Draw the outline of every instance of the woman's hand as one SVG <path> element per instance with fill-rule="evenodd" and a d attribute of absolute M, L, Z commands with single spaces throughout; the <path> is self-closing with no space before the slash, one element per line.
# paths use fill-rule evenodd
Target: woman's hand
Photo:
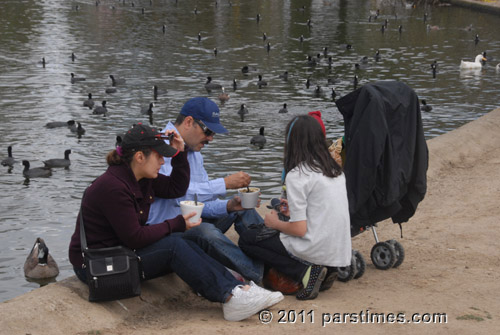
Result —
<path fill-rule="evenodd" d="M 200 225 L 202 221 L 201 217 L 199 218 L 197 222 L 193 223 L 188 220 L 193 217 L 197 214 L 195 211 L 183 216 L 186 226 L 186 230 L 188 230 L 192 228 Z"/>
<path fill-rule="evenodd" d="M 166 130 L 165 135 L 170 137 L 171 138 L 169 142 L 170 146 L 180 151 L 184 151 L 185 144 L 183 139 L 182 138 L 175 130 L 171 129 L 170 130 Z"/>

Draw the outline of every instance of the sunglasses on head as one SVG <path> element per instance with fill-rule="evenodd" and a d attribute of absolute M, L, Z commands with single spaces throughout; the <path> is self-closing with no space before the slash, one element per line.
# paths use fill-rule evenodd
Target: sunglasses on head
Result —
<path fill-rule="evenodd" d="M 215 132 L 211 131 L 201 120 L 193 119 L 195 123 L 199 126 L 207 137 L 215 135 Z"/>

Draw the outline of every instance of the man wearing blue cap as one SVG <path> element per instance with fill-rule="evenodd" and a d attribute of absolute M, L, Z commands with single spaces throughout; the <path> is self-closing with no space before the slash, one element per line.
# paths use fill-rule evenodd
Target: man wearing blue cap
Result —
<path fill-rule="evenodd" d="M 196 194 L 197 200 L 205 204 L 202 214 L 203 220 L 202 224 L 183 233 L 185 238 L 194 241 L 212 257 L 227 267 L 239 273 L 245 278 L 257 283 L 261 282 L 263 274 L 263 264 L 253 260 L 246 255 L 228 238 L 224 234 L 234 222 L 237 233 L 245 228 L 247 224 L 263 222 L 262 217 L 253 209 L 244 211 L 239 197 L 234 197 L 228 200 L 219 198 L 225 198 L 227 189 L 235 189 L 248 186 L 251 180 L 250 176 L 242 171 L 225 177 L 210 180 L 203 164 L 203 158 L 200 151 L 204 146 L 213 140 L 215 133 L 229 133 L 219 120 L 219 109 L 216 103 L 207 98 L 197 97 L 187 101 L 182 108 L 174 124 L 169 122 L 163 131 L 173 129 L 181 136 L 187 147 L 191 176 L 189 188 L 184 197 L 173 199 L 156 198 L 150 208 L 148 224 L 155 224 L 180 215 L 180 202 L 184 200 L 193 200 Z M 161 168 L 160 173 L 170 175 L 172 169 L 169 158 L 165 157 L 165 163 Z"/>

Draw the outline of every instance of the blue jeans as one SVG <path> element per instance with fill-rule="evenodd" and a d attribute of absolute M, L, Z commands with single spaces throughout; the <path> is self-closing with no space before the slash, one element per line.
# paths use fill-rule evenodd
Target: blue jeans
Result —
<path fill-rule="evenodd" d="M 223 265 L 241 274 L 245 278 L 260 284 L 262 280 L 264 269 L 263 263 L 259 260 L 254 260 L 249 257 L 235 244 L 227 237 L 224 234 L 231 226 L 234 222 L 235 230 L 240 234 L 247 230 L 247 227 L 251 224 L 263 223 L 262 217 L 253 209 L 236 212 L 232 212 L 227 216 L 214 220 L 204 219 L 201 225 L 193 228 L 183 233 L 185 239 L 196 242 L 205 252 Z"/>
<path fill-rule="evenodd" d="M 162 276 L 169 273 L 174 272 L 193 289 L 204 297 L 213 302 L 225 302 L 234 288 L 242 283 L 237 281 L 227 269 L 209 256 L 194 242 L 182 238 L 182 233 L 175 233 L 165 237 L 158 241 L 142 249 L 136 250 L 136 254 L 140 257 L 144 274 L 146 280 Z M 74 268 L 76 274 L 79 279 L 86 283 L 85 273 L 83 269 Z"/>

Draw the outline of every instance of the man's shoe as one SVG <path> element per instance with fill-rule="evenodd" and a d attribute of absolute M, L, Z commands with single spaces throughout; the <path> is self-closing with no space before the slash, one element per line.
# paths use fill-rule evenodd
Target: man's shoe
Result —
<path fill-rule="evenodd" d="M 296 294 L 302 288 L 302 284 L 281 273 L 272 267 L 263 278 L 263 285 L 267 288 L 274 291 L 279 291 L 286 295 Z"/>
<path fill-rule="evenodd" d="M 282 293 L 278 291 L 274 292 L 265 289 L 259 286 L 252 281 L 250 281 L 250 290 L 253 290 L 260 293 L 261 294 L 266 295 L 268 296 L 268 300 L 269 306 L 271 306 L 279 302 L 284 299 L 284 297 Z"/>
<path fill-rule="evenodd" d="M 308 282 L 306 286 L 302 290 L 297 293 L 296 297 L 300 300 L 304 300 L 315 299 L 318 295 L 321 284 L 325 278 L 327 273 L 327 268 L 323 266 L 316 265 L 312 265 Z"/>
<path fill-rule="evenodd" d="M 223 304 L 223 310 L 224 318 L 228 321 L 241 321 L 255 314 L 261 310 L 271 306 L 270 302 L 275 300 L 270 295 L 272 292 L 262 289 L 263 290 L 256 290 L 255 288 L 251 288 L 247 291 L 243 290 L 241 286 L 236 286 L 233 290 L 231 299 L 227 302 Z"/>

